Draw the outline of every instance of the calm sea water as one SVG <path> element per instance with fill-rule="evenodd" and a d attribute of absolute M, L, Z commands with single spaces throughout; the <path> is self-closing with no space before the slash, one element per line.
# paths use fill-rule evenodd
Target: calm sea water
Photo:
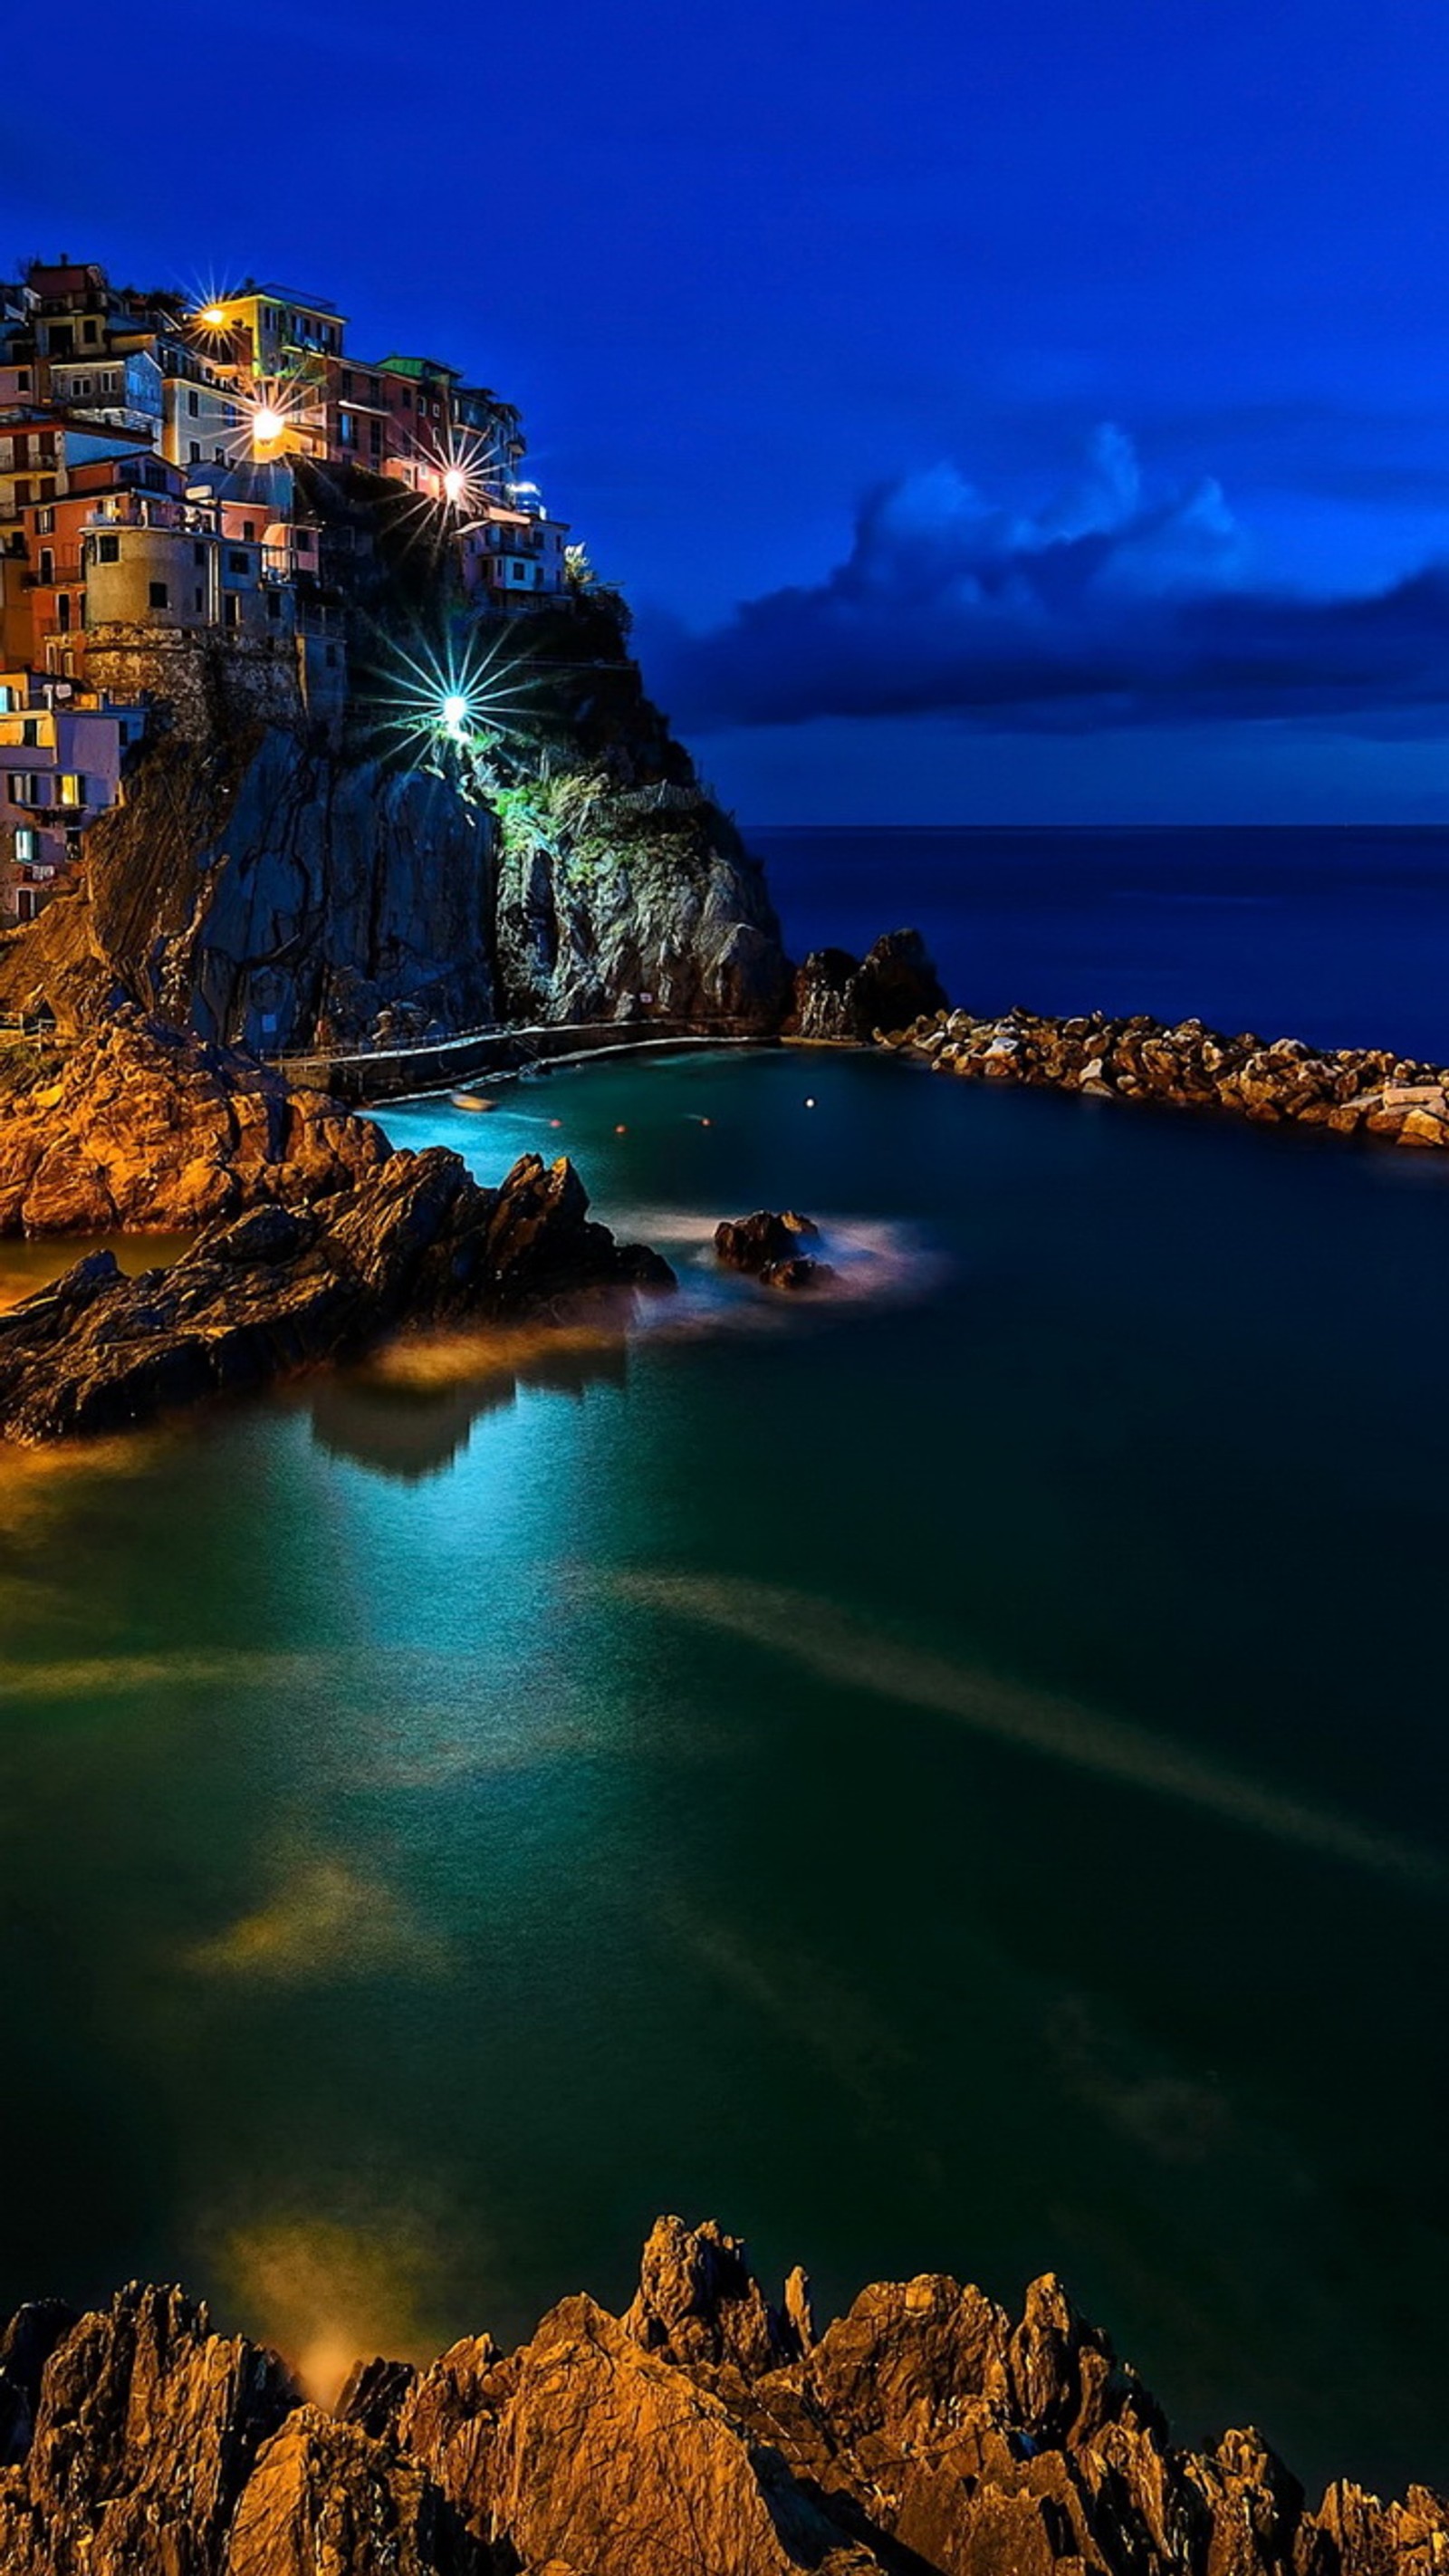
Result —
<path fill-rule="evenodd" d="M 0 1890 L 4 1927 L 0 2301 L 175 2272 L 327 2374 L 359 2345 L 425 2350 L 470 2326 L 513 2335 L 570 2286 L 625 2297 L 634 2243 L 658 2208 L 720 2215 L 776 2270 L 805 2259 L 826 2310 L 868 2277 L 950 2267 L 1009 2297 L 1050 2264 L 1147 2373 L 1187 2435 L 1254 2419 L 1309 2473 L 1449 2477 L 1444 1992 L 1449 1885 L 1441 1563 L 1449 1540 L 1449 1172 L 1434 1161 L 947 1082 L 878 1058 L 764 1051 L 599 1067 L 513 1090 L 491 1119 L 415 1103 L 389 1120 L 400 1142 L 452 1142 L 489 1173 L 528 1145 L 576 1154 L 603 1213 L 673 1245 L 687 1284 L 678 1306 L 631 1337 L 439 1350 L 91 1458 L 12 1464 L 0 1478 Z M 1222 1017 L 1308 1026 L 1436 1044 L 1429 957 L 1449 910 L 1416 841 L 1412 993 L 1376 977 L 1407 931 L 1349 936 L 1370 897 L 1219 843 L 1213 865 L 1261 871 L 1238 957 L 1212 903 L 1117 904 L 1122 952 Z M 895 845 L 872 897 L 857 841 L 830 856 L 780 849 L 779 893 L 796 926 L 923 918 L 992 1001 L 1116 999 L 1114 953 L 1060 843 L 990 899 L 985 848 L 972 846 L 957 917 L 940 846 Z M 814 1311 L 714 1281 L 702 1254 L 709 1221 L 760 1202 L 803 1204 L 830 1224 L 847 1293 Z M 1283 910 L 1307 927 L 1296 985 Z M 1145 868 L 1138 839 L 1092 867 Z"/>
<path fill-rule="evenodd" d="M 862 951 L 882 929 L 910 923 L 926 932 L 953 999 L 983 1013 L 1020 1005 L 1057 1014 L 1098 1007 L 1112 1013 L 1146 1011 L 1170 1021 L 1193 1013 L 1226 1028 L 1303 1035 L 1324 1044 L 1393 1045 L 1449 1061 L 1449 835 L 1442 830 L 1347 827 L 1337 830 L 760 830 L 749 837 L 767 863 L 794 953 L 832 942 Z"/>

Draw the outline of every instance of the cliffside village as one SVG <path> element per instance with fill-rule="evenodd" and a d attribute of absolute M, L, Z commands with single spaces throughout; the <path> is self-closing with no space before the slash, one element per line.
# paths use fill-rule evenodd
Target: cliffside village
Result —
<path fill-rule="evenodd" d="M 88 826 L 123 796 L 126 759 L 156 709 L 198 723 L 218 667 L 233 698 L 260 711 L 335 723 L 347 698 L 347 549 L 368 542 L 347 509 L 324 506 L 330 487 L 356 492 L 360 473 L 407 487 L 422 531 L 448 548 L 465 603 L 480 612 L 518 613 L 559 598 L 571 581 L 567 532 L 523 473 L 524 441 L 517 409 L 434 358 L 396 354 L 363 362 L 346 350 L 346 318 L 326 299 L 254 280 L 213 301 L 113 286 L 101 266 L 61 258 L 0 286 L 0 926 L 31 920 L 75 869 Z"/>

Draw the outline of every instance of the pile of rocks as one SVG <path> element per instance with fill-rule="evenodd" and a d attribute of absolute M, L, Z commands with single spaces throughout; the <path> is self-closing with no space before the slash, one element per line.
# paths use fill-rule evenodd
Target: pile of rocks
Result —
<path fill-rule="evenodd" d="M 779 2309 L 763 2298 L 738 2239 L 659 2220 L 646 2246 L 639 2292 L 622 2318 L 577 2295 L 556 2306 L 525 2347 L 507 2356 L 487 2334 L 463 2339 L 425 2370 L 382 2359 L 358 2364 L 332 2411 L 306 2401 L 274 2353 L 211 2332 L 206 2313 L 173 2289 L 127 2288 L 107 2311 L 78 2319 L 55 2302 L 19 2312 L 0 2347 L 0 2561 L 9 2576 L 319 2576 L 880 2576 L 1356 2576 L 1427 2576 L 1449 2557 L 1449 2501 L 1421 2487 L 1387 2506 L 1354 2485 L 1336 2484 L 1311 2513 L 1299 2484 L 1254 2431 L 1229 2432 L 1206 2453 L 1175 2447 L 1156 2402 L 1049 2275 L 1031 2285 L 1019 2321 L 979 2291 L 937 2274 L 872 2288 L 817 2337 L 804 2275 L 792 2274 Z"/>
<path fill-rule="evenodd" d="M 618 1246 L 609 1230 L 588 1219 L 588 1195 L 569 1161 L 522 1157 L 497 1189 L 477 1184 L 460 1157 L 441 1149 L 388 1154 L 352 1188 L 291 1208 L 268 1202 L 212 1227 L 173 1265 L 126 1277 L 109 1251 L 97 1252 L 0 1318 L 0 1436 L 25 1444 L 124 1430 L 211 1395 L 251 1390 L 307 1365 L 345 1357 L 401 1324 L 429 1325 L 545 1308 L 589 1290 L 673 1285 L 668 1264 L 644 1246 Z"/>
<path fill-rule="evenodd" d="M 1264 1123 L 1290 1122 L 1422 1147 L 1449 1147 L 1449 1069 L 1383 1050 L 1319 1049 L 1292 1037 L 1267 1041 L 1250 1033 L 1225 1036 L 1193 1018 L 1171 1026 L 1144 1015 L 1115 1020 L 1098 1014 L 1052 1019 L 1013 1009 L 996 1018 L 977 1018 L 965 1011 L 939 1010 L 876 1038 L 888 1048 L 929 1061 L 935 1070 L 971 1078 L 1060 1088 L 1098 1096 L 1153 1101 L 1180 1108 L 1221 1109 Z"/>

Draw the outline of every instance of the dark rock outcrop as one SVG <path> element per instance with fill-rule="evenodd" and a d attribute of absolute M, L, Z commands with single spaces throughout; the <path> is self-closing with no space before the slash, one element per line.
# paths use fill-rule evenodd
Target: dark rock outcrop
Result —
<path fill-rule="evenodd" d="M 97 1252 L 0 1318 L 0 1434 L 21 1443 L 117 1432 L 212 1395 L 250 1390 L 303 1367 L 348 1355 L 396 1327 L 517 1313 L 596 1289 L 672 1284 L 668 1265 L 644 1247 L 619 1247 L 607 1229 L 587 1219 L 588 1195 L 570 1163 L 524 1156 L 497 1189 L 479 1186 L 456 1154 L 435 1150 L 387 1155 L 355 1185 L 308 1208 L 267 1204 L 209 1228 L 175 1264 L 127 1278 L 109 1252 Z"/>
<path fill-rule="evenodd" d="M 291 1089 L 280 1075 L 230 1051 L 211 1047 L 127 1011 L 76 1046 L 56 1081 L 0 1101 L 0 1232 L 184 1231 L 268 1202 L 309 1203 L 350 1187 L 383 1163 L 389 1150 L 381 1131 L 320 1093 Z"/>
<path fill-rule="evenodd" d="M 1224 1111 L 1263 1124 L 1287 1123 L 1425 1148 L 1449 1147 L 1449 1067 L 1406 1058 L 1387 1050 L 1317 1049 L 1296 1038 L 1266 1041 L 1251 1033 L 1225 1036 L 1193 1018 L 1172 1026 L 1142 1015 L 1120 1020 L 1092 1014 L 1054 1020 L 1014 1009 L 993 1019 L 945 1009 L 893 1028 L 883 1042 L 898 1052 L 926 1060 L 934 1070 L 970 1079 L 1011 1082 L 1187 1109 Z"/>
<path fill-rule="evenodd" d="M 818 1238 L 819 1230 L 813 1221 L 793 1211 L 778 1213 L 760 1210 L 745 1218 L 721 1221 L 715 1232 L 715 1249 L 721 1264 L 756 1277 L 762 1285 L 787 1292 L 807 1291 L 827 1285 L 835 1275 L 829 1264 L 799 1249 L 802 1239 Z"/>
<path fill-rule="evenodd" d="M 212 2334 L 205 2314 L 172 2291 L 125 2290 L 108 2313 L 63 2323 L 39 2371 L 33 2426 L 0 2482 L 0 2564 L 13 2576 L 401 2576 L 956 2576 L 1430 2576 L 1449 2560 L 1449 2500 L 1421 2486 L 1387 2505 L 1352 2485 L 1331 2486 L 1318 2510 L 1256 2432 L 1231 2431 L 1208 2453 L 1177 2448 L 1155 2403 L 1050 2275 L 1031 2286 L 1019 2321 L 979 2291 L 934 2274 L 869 2289 L 817 2339 L 802 2274 L 792 2274 L 780 2309 L 761 2294 L 739 2240 L 671 2217 L 655 2225 L 634 2304 L 618 2319 L 585 2297 L 566 2298 L 511 2357 L 485 2336 L 460 2341 L 425 2371 L 383 2362 L 359 2365 L 332 2414 L 306 2401 L 274 2354 Z"/>
<path fill-rule="evenodd" d="M 797 971 L 788 1030 L 804 1039 L 851 1043 L 869 1042 L 879 1031 L 896 1029 L 922 1015 L 945 1009 L 948 1000 L 919 931 L 906 929 L 882 935 L 862 961 L 836 947 L 812 952 Z"/>
<path fill-rule="evenodd" d="M 816 1237 L 819 1231 L 813 1221 L 794 1211 L 775 1212 L 760 1209 L 747 1217 L 722 1220 L 716 1228 L 714 1240 L 717 1258 L 725 1266 L 755 1275 L 763 1275 L 770 1266 L 796 1257 L 802 1239 Z"/>

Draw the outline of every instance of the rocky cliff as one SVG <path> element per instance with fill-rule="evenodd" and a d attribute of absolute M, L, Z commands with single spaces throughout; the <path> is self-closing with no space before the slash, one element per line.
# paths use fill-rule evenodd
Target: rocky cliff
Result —
<path fill-rule="evenodd" d="M 87 833 L 81 883 L 0 944 L 0 1012 L 51 1011 L 63 1033 L 92 1024 L 122 1000 L 253 1052 L 300 1052 L 368 1041 L 382 1018 L 401 1031 L 470 1029 L 490 1022 L 664 1016 L 750 1029 L 778 1024 L 790 980 L 763 877 L 644 693 L 619 610 L 590 601 L 512 623 L 508 687 L 522 721 L 490 730 L 481 694 L 478 724 L 461 745 L 421 726 L 399 750 L 385 635 L 339 742 L 299 727 L 263 726 L 241 707 L 207 739 L 159 725 L 128 781 L 125 803 Z"/>
<path fill-rule="evenodd" d="M 1449 2501 L 1421 2487 L 1387 2506 L 1349 2483 L 1331 2487 L 1317 2509 L 1255 2431 L 1231 2431 L 1206 2453 L 1178 2448 L 1155 2401 L 1050 2275 L 1032 2284 L 1016 2320 L 979 2291 L 937 2274 L 871 2288 L 817 2335 L 804 2275 L 793 2273 L 778 2308 L 764 2298 L 737 2239 L 671 2218 L 658 2221 L 646 2246 L 638 2295 L 621 2318 L 582 2296 L 565 2299 L 512 2355 L 483 2333 L 460 2341 L 427 2369 L 381 2360 L 358 2363 L 333 2411 L 308 2403 L 277 2355 L 212 2330 L 206 2313 L 173 2289 L 126 2288 L 106 2312 L 78 2318 L 54 2301 L 19 2311 L 0 2340 L 0 2565 L 12 2576 L 665 2576 L 1232 2576 L 1429 2576 L 1449 2563 Z"/>
<path fill-rule="evenodd" d="M 273 1202 L 304 1206 L 357 1183 L 386 1159 L 390 1147 L 379 1129 L 319 1092 L 294 1089 L 274 1070 L 124 1009 L 50 1064 L 41 1061 L 24 1084 L 14 1055 L 3 1060 L 12 1084 L 0 1100 L 0 1234 L 123 1231 L 178 1233 Z"/>

